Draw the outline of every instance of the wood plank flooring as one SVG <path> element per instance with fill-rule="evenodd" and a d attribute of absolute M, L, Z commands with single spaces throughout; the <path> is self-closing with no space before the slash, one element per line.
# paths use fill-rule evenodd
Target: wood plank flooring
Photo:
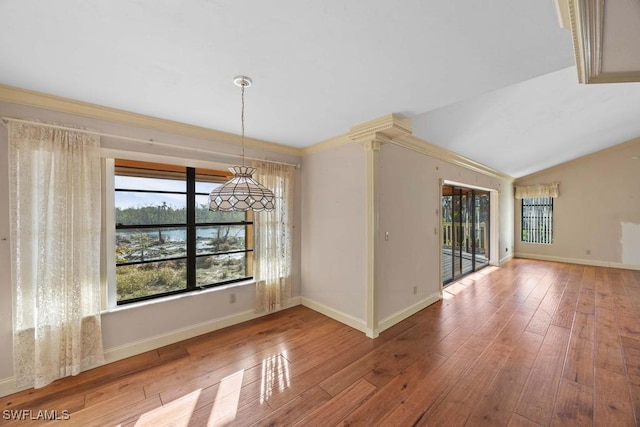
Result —
<path fill-rule="evenodd" d="M 490 267 L 467 277 L 445 289 L 445 298 L 370 340 L 364 334 L 301 306 L 145 353 L 56 382 L 50 386 L 0 398 L 1 425 L 25 425 L 24 421 L 5 419 L 22 411 L 34 417 L 42 410 L 68 411 L 70 420 L 59 425 L 106 426 L 202 426 L 206 425 L 361 426 L 463 426 L 556 426 L 561 425 L 634 426 L 640 422 L 640 272 L 517 259 L 499 268 Z M 41 420 L 33 424 L 49 424 Z"/>

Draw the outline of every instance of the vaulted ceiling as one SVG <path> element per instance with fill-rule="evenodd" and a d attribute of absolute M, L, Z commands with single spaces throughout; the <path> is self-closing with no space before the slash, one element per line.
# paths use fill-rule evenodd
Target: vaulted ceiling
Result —
<path fill-rule="evenodd" d="M 353 125 L 393 112 L 412 117 L 415 135 L 516 177 L 640 136 L 640 121 L 631 118 L 640 105 L 640 85 L 633 83 L 578 87 L 570 32 L 559 27 L 553 1 L 398 0 L 245 0 L 61 0 L 50 2 L 38 0 L 0 1 L 0 41 L 0 83 L 21 88 L 239 134 L 240 91 L 232 82 L 234 75 L 248 74 L 255 82 L 247 91 L 246 131 L 249 136 L 301 148 L 345 132 Z"/>

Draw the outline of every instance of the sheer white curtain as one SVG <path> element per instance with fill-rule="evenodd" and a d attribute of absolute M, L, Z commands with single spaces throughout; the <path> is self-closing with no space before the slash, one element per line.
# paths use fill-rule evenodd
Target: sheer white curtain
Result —
<path fill-rule="evenodd" d="M 59 378 L 74 374 L 104 362 L 100 317 L 100 258 L 101 196 L 99 139 L 81 132 L 73 132 L 34 125 L 9 122 L 10 197 L 14 326 L 14 372 L 18 387 L 41 387 Z"/>
<path fill-rule="evenodd" d="M 257 181 L 273 191 L 275 196 L 275 211 L 255 213 L 254 219 L 255 229 L 255 275 L 257 292 L 256 299 L 256 308 L 258 312 L 274 310 L 287 305 L 291 295 L 291 268 L 293 204 L 294 167 L 290 166 L 264 162 L 258 162 L 253 165 L 257 168 L 256 177 Z"/>

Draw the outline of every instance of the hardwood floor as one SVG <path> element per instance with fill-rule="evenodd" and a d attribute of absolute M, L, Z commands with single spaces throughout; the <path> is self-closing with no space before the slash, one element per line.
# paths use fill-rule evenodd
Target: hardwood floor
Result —
<path fill-rule="evenodd" d="M 55 383 L 43 389 L 26 391 L 0 399 L 1 423 L 14 426 L 23 423 L 5 419 L 6 410 L 30 410 L 33 417 L 40 410 L 69 411 L 70 425 L 174 426 L 227 425 L 273 425 L 326 426 L 337 425 L 432 426 L 483 425 L 528 426 L 566 425 L 633 426 L 640 420 L 640 272 L 516 259 L 499 268 L 489 267 L 446 288 L 444 300 L 432 305 L 371 340 L 357 331 L 301 306 L 126 359 Z"/>

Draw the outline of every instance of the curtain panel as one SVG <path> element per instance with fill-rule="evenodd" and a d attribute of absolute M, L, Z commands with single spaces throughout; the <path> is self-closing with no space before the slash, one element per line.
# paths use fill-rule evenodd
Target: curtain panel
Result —
<path fill-rule="evenodd" d="M 255 226 L 255 267 L 254 276 L 256 280 L 256 311 L 260 312 L 276 310 L 287 305 L 291 295 L 291 266 L 294 176 L 295 171 L 293 166 L 262 162 L 255 162 L 257 181 L 273 191 L 275 198 L 275 209 L 270 212 L 265 211 L 255 213 L 254 222 Z"/>
<path fill-rule="evenodd" d="M 549 197 L 556 198 L 559 194 L 559 183 L 552 183 L 548 184 L 542 184 L 527 186 L 515 186 L 515 199 Z"/>
<path fill-rule="evenodd" d="M 100 263 L 101 207 L 100 155 L 98 137 L 79 132 L 60 130 L 49 127 L 9 122 L 9 159 L 11 234 L 12 255 L 14 375 L 18 387 L 42 387 L 55 380 L 104 363 L 100 317 Z"/>

